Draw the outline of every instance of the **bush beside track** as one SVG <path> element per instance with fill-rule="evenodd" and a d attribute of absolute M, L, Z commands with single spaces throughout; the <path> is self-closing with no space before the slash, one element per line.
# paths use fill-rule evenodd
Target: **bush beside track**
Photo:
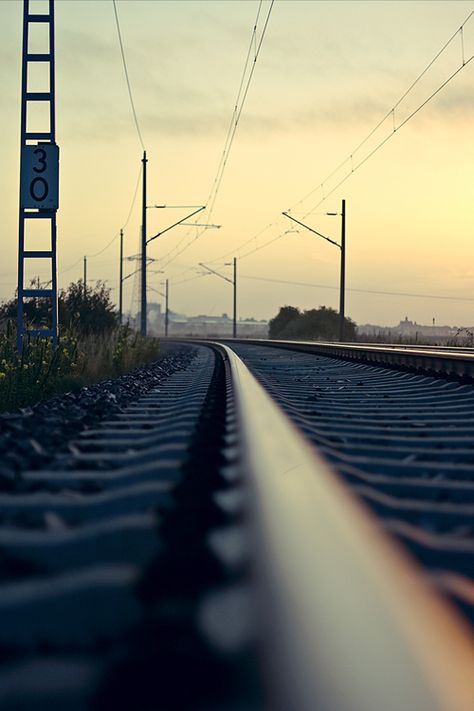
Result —
<path fill-rule="evenodd" d="M 22 353 L 16 352 L 16 333 L 13 319 L 16 309 L 16 298 L 0 305 L 0 411 L 13 410 L 34 404 L 49 397 L 70 391 L 76 391 L 83 386 L 99 382 L 107 378 L 116 377 L 155 359 L 159 352 L 159 343 L 157 338 L 144 338 L 132 330 L 128 325 L 120 326 L 110 298 L 110 292 L 99 281 L 95 287 L 84 290 L 81 283 L 74 283 L 60 293 L 59 310 L 67 327 L 61 330 L 59 345 L 55 350 L 49 339 L 34 337 L 25 337 Z M 48 316 L 43 303 L 38 303 L 32 327 L 42 325 Z M 49 301 L 45 299 L 35 299 L 39 302 Z"/>

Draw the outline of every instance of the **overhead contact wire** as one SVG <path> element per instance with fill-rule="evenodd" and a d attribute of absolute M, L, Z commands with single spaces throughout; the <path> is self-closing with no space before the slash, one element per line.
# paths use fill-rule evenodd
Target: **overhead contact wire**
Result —
<path fill-rule="evenodd" d="M 323 187 L 347 162 L 352 161 L 353 157 L 367 142 L 376 132 L 390 116 L 394 117 L 395 111 L 435 63 L 453 41 L 459 33 L 462 37 L 464 27 L 469 21 L 474 14 L 474 10 L 472 10 L 461 25 L 451 36 L 399 98 L 389 111 L 384 115 L 374 127 L 356 147 L 352 150 L 350 154 L 333 169 L 325 178 L 325 179 L 291 207 L 290 210 L 299 205 L 306 200 L 315 192 Z M 460 69 L 469 63 L 470 60 L 464 62 L 464 56 L 462 62 Z M 318 204 L 320 205 L 331 193 L 323 194 L 323 200 Z M 437 92 L 437 91 L 422 104 L 420 108 L 428 102 Z M 456 71 L 445 84 L 440 87 L 441 88 L 457 74 Z M 400 130 L 401 124 L 396 130 Z M 350 172 L 355 172 L 356 168 Z"/>
<path fill-rule="evenodd" d="M 123 224 L 121 229 L 125 229 L 129 222 L 136 200 L 141 174 L 141 165 L 140 168 L 133 196 L 129 211 L 126 220 Z M 97 252 L 93 254 L 87 255 L 88 258 L 94 258 L 98 256 L 107 250 L 116 240 L 120 233 L 120 229 L 112 238 L 102 249 Z M 81 257 L 75 262 L 69 266 L 64 269 L 60 270 L 60 273 L 63 273 L 72 269 L 78 264 L 83 261 L 83 257 Z"/>
<path fill-rule="evenodd" d="M 223 177 L 243 109 L 254 73 L 256 65 L 262 46 L 275 0 L 271 1 L 264 23 L 261 36 L 255 51 L 253 62 L 246 81 L 245 80 L 252 48 L 256 40 L 257 27 L 262 5 L 262 0 L 260 0 L 256 19 L 253 27 L 251 40 L 247 54 L 232 117 L 225 141 L 224 148 L 208 198 L 207 219 L 211 219 L 214 207 L 222 182 Z M 188 237 L 189 233 L 183 237 L 176 247 L 165 255 L 164 260 L 167 256 L 172 255 L 162 266 L 166 267 L 194 243 L 205 232 L 205 228 L 180 249 L 179 248 Z M 242 94 L 242 86 L 246 87 Z"/>
<path fill-rule="evenodd" d="M 408 95 L 447 48 L 458 34 L 462 32 L 465 26 L 474 14 L 474 9 L 469 14 L 462 24 L 445 43 L 419 75 L 415 79 L 394 105 L 358 145 L 324 180 L 297 202 L 289 210 L 293 209 L 302 203 L 316 191 L 321 188 L 323 192 L 322 198 L 309 210 L 304 213 L 304 218 L 313 213 L 317 209 L 384 145 L 446 86 L 474 59 L 474 54 L 466 60 L 464 56 L 464 45 L 463 49 L 462 64 L 445 80 L 397 126 L 393 125 L 393 130 L 386 136 L 363 158 L 358 162 L 354 163 L 354 155 L 374 134 L 389 117 L 394 115 L 395 110 Z M 349 161 L 351 165 L 347 173 L 331 189 L 324 191 L 325 184 Z M 287 232 L 283 232 L 242 255 L 241 260 L 281 239 Z M 253 240 L 251 239 L 246 241 L 243 246 Z"/>
<path fill-rule="evenodd" d="M 120 49 L 124 71 L 132 110 L 134 121 L 141 146 L 145 152 L 145 147 L 141 132 L 135 107 L 127 66 L 123 44 L 122 39 L 118 14 L 116 4 L 116 0 L 112 0 L 115 18 L 118 37 Z"/>

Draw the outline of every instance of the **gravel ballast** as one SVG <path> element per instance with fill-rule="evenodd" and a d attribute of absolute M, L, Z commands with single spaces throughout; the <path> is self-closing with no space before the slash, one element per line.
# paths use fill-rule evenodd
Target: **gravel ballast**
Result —
<path fill-rule="evenodd" d="M 76 392 L 69 392 L 13 413 L 0 413 L 0 491 L 10 491 L 15 489 L 22 471 L 42 467 L 48 464 L 56 454 L 66 449 L 69 441 L 83 431 L 94 426 L 105 417 L 109 418 L 120 412 L 123 407 L 138 399 L 152 388 L 157 386 L 172 374 L 187 367 L 195 355 L 195 348 L 164 346 L 157 360 L 116 378 L 106 380 L 94 385 L 83 387 Z"/>

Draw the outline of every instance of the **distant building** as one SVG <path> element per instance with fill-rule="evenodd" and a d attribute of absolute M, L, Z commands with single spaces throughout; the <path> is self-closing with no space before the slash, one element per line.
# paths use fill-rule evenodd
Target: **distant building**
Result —
<path fill-rule="evenodd" d="M 441 326 L 436 326 L 433 318 L 433 325 L 424 325 L 410 320 L 407 315 L 404 320 L 401 320 L 397 326 L 392 327 L 382 326 L 371 324 L 361 324 L 356 326 L 356 332 L 360 340 L 364 340 L 364 336 L 369 340 L 399 341 L 404 339 L 416 342 L 419 339 L 427 342 L 440 343 L 468 337 L 471 332 L 474 328 L 461 327 L 445 325 Z"/>
<path fill-rule="evenodd" d="M 189 316 L 169 311 L 168 336 L 201 336 L 205 337 L 222 336 L 232 336 L 233 320 L 225 313 L 220 316 L 205 315 Z M 268 334 L 268 321 L 250 319 L 238 319 L 237 324 L 237 335 L 242 337 L 255 338 L 266 338 Z M 165 314 L 160 303 L 148 303 L 148 332 L 152 335 L 164 335 L 165 329 Z M 139 327 L 139 314 L 130 320 L 131 325 Z"/>
<path fill-rule="evenodd" d="M 169 327 L 168 331 L 169 335 L 195 336 L 203 336 L 207 337 L 220 336 L 232 336 L 233 322 L 226 314 L 219 316 L 200 315 L 191 317 L 170 313 L 169 320 Z M 266 338 L 268 334 L 268 322 L 263 320 L 261 321 L 239 319 L 237 322 L 237 335 L 243 337 Z"/>

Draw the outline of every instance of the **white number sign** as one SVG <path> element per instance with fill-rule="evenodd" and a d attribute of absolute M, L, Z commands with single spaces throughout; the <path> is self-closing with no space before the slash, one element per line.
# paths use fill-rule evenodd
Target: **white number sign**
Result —
<path fill-rule="evenodd" d="M 22 157 L 20 201 L 22 208 L 36 208 L 53 210 L 58 208 L 59 149 L 57 144 L 27 145 L 23 147 Z"/>

